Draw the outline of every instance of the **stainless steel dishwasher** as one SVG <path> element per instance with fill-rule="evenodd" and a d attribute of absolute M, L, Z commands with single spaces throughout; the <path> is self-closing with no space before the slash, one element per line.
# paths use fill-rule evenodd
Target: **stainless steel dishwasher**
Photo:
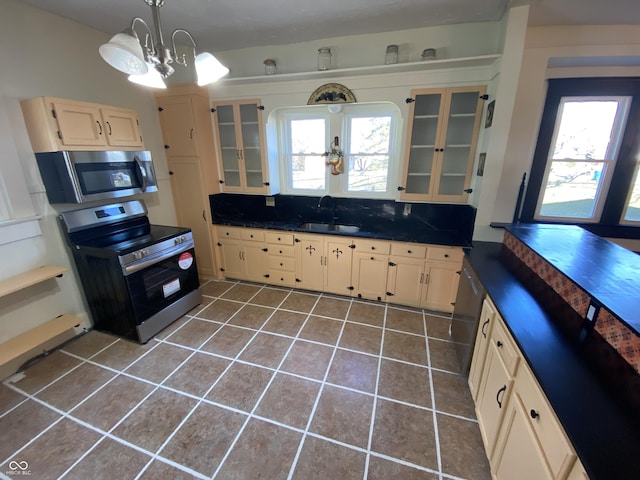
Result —
<path fill-rule="evenodd" d="M 451 326 L 451 337 L 455 347 L 461 374 L 468 376 L 478 326 L 483 302 L 486 292 L 478 279 L 465 255 L 463 262 L 458 290 L 455 303 Z"/>

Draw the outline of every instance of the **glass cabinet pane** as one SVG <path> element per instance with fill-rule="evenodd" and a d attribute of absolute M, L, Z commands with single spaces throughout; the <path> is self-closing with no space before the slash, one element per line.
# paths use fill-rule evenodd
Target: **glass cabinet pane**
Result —
<path fill-rule="evenodd" d="M 239 105 L 240 115 L 240 125 L 242 137 L 243 149 L 242 154 L 244 161 L 246 185 L 250 188 L 263 188 L 263 182 L 262 162 L 259 124 L 258 105 L 254 103 Z"/>
<path fill-rule="evenodd" d="M 413 111 L 413 120 L 411 134 L 410 149 L 407 168 L 406 189 L 406 194 L 421 194 L 425 195 L 430 193 L 430 183 L 437 138 L 439 114 L 442 100 L 442 95 L 438 93 L 423 95 L 416 95 Z"/>
<path fill-rule="evenodd" d="M 233 109 L 233 105 L 223 105 L 216 108 L 218 123 L 218 133 L 222 157 L 223 175 L 225 185 L 230 186 L 240 186 L 240 180 L 239 153 L 236 139 Z"/>

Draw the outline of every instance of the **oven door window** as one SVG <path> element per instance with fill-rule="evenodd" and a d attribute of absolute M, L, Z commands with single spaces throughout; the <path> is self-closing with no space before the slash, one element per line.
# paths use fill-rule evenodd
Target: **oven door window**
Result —
<path fill-rule="evenodd" d="M 190 249 L 185 252 L 175 255 L 150 266 L 144 269 L 125 277 L 130 294 L 137 324 L 141 323 L 188 293 L 199 287 L 199 283 L 195 258 L 194 250 Z"/>
<path fill-rule="evenodd" d="M 75 163 L 75 169 L 83 195 L 87 195 L 105 192 L 130 189 L 135 188 L 141 188 L 142 182 L 135 161 L 129 162 L 80 163 Z"/>

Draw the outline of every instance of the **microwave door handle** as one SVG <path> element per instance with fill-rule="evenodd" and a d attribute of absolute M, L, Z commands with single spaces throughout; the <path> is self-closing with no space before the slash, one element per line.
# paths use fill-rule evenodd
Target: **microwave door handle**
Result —
<path fill-rule="evenodd" d="M 147 177 L 146 170 L 137 155 L 133 157 L 136 165 L 140 174 L 141 179 L 142 183 L 141 190 L 143 192 L 145 192 L 147 188 Z"/>

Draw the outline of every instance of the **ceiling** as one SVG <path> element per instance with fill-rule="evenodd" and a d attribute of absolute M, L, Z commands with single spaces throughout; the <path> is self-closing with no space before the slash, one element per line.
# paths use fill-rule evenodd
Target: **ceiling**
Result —
<path fill-rule="evenodd" d="M 166 0 L 160 11 L 165 38 L 176 28 L 185 28 L 194 36 L 200 49 L 218 51 L 257 46 L 287 44 L 339 36 L 381 32 L 450 24 L 499 20 L 511 4 L 530 3 L 529 25 L 546 25 L 607 24 L 640 24 L 640 2 L 635 0 L 383 0 L 236 0 Z M 110 34 L 114 34 L 129 26 L 132 18 L 138 15 L 151 25 L 151 10 L 144 0 L 20 0 L 27 3 Z"/>

